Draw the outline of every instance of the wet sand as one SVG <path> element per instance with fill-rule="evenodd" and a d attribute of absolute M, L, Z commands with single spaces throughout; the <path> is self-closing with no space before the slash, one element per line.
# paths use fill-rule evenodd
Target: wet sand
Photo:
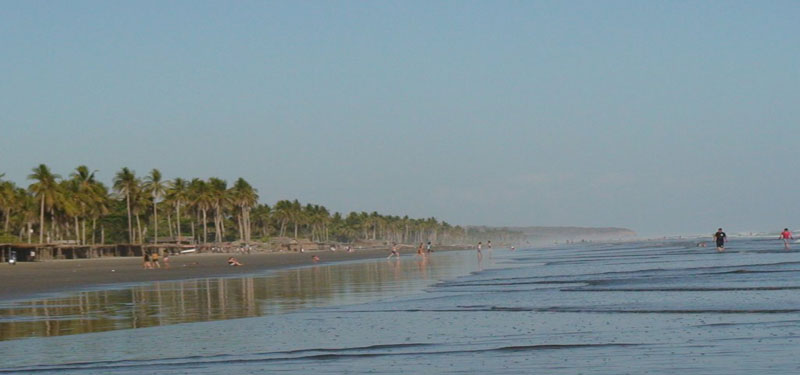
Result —
<path fill-rule="evenodd" d="M 320 264 L 385 257 L 390 253 L 388 247 L 379 249 L 359 250 L 349 253 L 345 251 L 320 251 L 301 253 L 291 252 L 247 254 L 194 254 L 170 256 L 170 269 L 163 268 L 153 269 L 143 269 L 141 257 L 126 257 L 53 261 L 43 262 L 21 262 L 16 265 L 0 264 L 0 300 L 18 299 L 43 294 L 93 288 L 112 287 L 116 284 L 123 284 L 156 281 L 179 280 L 213 277 L 233 277 L 241 275 L 255 274 L 277 269 L 300 266 L 312 265 L 311 255 L 317 255 L 320 259 Z M 244 265 L 237 267 L 229 266 L 226 261 L 229 256 L 235 256 Z M 400 251 L 403 256 L 410 257 L 414 256 L 416 250 L 406 247 Z M 464 249 L 455 247 L 438 249 L 434 251 L 451 251 Z"/>

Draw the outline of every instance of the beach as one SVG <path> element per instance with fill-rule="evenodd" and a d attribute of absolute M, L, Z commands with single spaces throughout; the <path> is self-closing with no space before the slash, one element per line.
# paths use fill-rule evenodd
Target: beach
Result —
<path fill-rule="evenodd" d="M 143 283 L 0 303 L 0 331 L 5 337 L 0 350 L 14 360 L 3 364 L 0 372 L 15 374 L 251 374 L 255 373 L 328 374 L 354 373 L 419 374 L 461 373 L 634 374 L 793 374 L 800 366 L 795 354 L 800 345 L 798 336 L 800 249 L 785 250 L 774 238 L 732 238 L 725 252 L 695 246 L 697 241 L 675 240 L 596 244 L 574 244 L 547 248 L 485 251 L 481 259 L 470 251 L 437 252 L 428 257 L 404 256 L 400 260 L 366 259 L 278 269 L 261 274 Z"/>
<path fill-rule="evenodd" d="M 144 270 L 142 257 L 111 257 L 91 259 L 63 260 L 40 262 L 21 262 L 14 265 L 0 264 L 0 300 L 17 299 L 34 295 L 78 290 L 88 288 L 112 287 L 116 284 L 123 284 L 216 277 L 233 277 L 265 272 L 271 270 L 316 264 L 310 259 L 313 254 L 320 258 L 319 264 L 385 257 L 389 254 L 389 247 L 383 248 L 360 249 L 350 252 L 345 251 L 281 252 L 242 254 L 208 253 L 171 256 L 169 269 L 162 263 L 161 268 Z M 231 255 L 244 264 L 239 267 L 229 266 L 226 261 Z M 401 250 L 402 255 L 411 256 L 416 251 L 408 246 Z M 463 247 L 438 247 L 436 252 L 463 249 Z"/>

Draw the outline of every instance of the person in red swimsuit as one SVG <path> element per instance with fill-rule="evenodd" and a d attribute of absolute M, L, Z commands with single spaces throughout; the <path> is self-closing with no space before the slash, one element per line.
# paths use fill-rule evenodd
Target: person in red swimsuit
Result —
<path fill-rule="evenodd" d="M 793 238 L 792 233 L 787 229 L 789 228 L 785 228 L 783 232 L 781 234 L 779 238 L 783 240 L 785 249 L 789 251 L 789 241 Z"/>

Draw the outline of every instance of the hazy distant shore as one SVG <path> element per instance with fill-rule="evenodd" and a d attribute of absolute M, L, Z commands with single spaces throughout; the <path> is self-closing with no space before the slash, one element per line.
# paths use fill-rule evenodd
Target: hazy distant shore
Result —
<path fill-rule="evenodd" d="M 141 257 L 117 257 L 39 262 L 21 262 L 16 265 L 0 264 L 0 300 L 18 299 L 43 294 L 94 288 L 112 288 L 123 284 L 134 283 L 220 277 L 230 277 L 261 273 L 271 270 L 292 267 L 314 265 L 311 256 L 316 255 L 320 258 L 319 265 L 337 262 L 386 257 L 389 253 L 389 247 L 365 250 L 359 250 L 349 253 L 345 251 L 286 252 L 247 254 L 197 254 L 174 256 L 170 257 L 170 269 L 142 269 L 143 261 Z M 225 262 L 229 256 L 234 256 L 245 265 L 239 267 L 230 266 Z M 466 250 L 463 246 L 434 247 L 435 252 L 445 251 Z M 403 247 L 400 252 L 403 257 L 415 257 L 416 250 L 410 247 Z"/>

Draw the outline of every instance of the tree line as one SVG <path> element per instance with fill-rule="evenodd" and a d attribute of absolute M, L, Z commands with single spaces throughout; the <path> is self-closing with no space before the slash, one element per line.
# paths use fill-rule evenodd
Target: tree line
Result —
<path fill-rule="evenodd" d="M 64 240 L 83 245 L 117 243 L 157 243 L 165 237 L 180 242 L 190 239 L 202 244 L 238 241 L 245 243 L 266 242 L 272 237 L 306 238 L 316 242 L 335 242 L 376 241 L 406 243 L 431 242 L 439 244 L 461 244 L 490 239 L 500 242 L 520 242 L 524 240 L 522 233 L 500 229 L 482 228 L 478 230 L 449 224 L 432 217 L 419 219 L 365 212 L 331 213 L 326 207 L 316 204 L 302 204 L 297 200 L 279 200 L 272 206 L 258 202 L 258 192 L 243 178 L 239 178 L 231 185 L 217 177 L 165 180 L 158 169 L 153 169 L 145 177 L 138 177 L 134 171 L 126 167 L 115 173 L 110 188 L 96 178 L 96 172 L 84 165 L 78 166 L 66 178 L 54 173 L 44 164 L 40 164 L 27 176 L 30 183 L 27 188 L 20 187 L 0 174 L 0 216 L 2 220 L 0 242 L 51 243 Z"/>

